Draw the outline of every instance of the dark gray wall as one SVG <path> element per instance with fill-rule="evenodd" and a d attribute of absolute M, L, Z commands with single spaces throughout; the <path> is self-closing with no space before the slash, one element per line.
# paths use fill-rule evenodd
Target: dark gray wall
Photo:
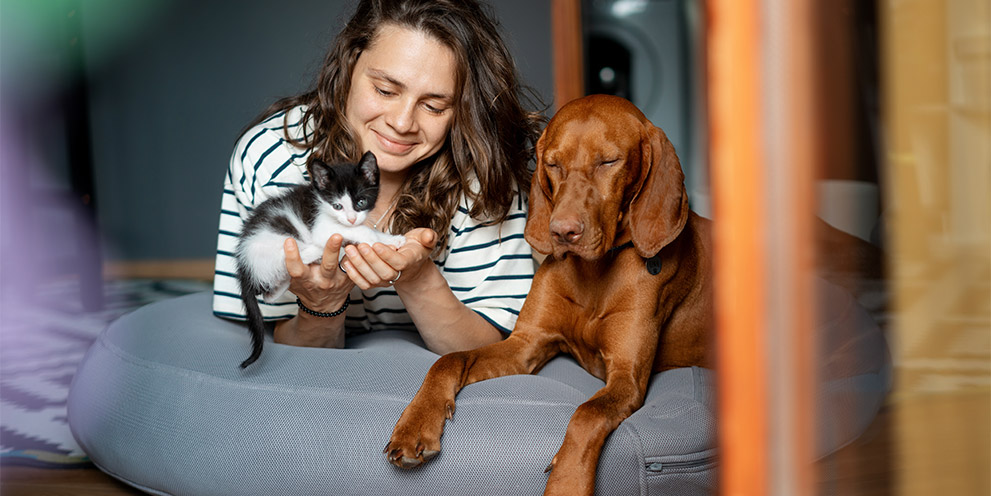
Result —
<path fill-rule="evenodd" d="M 213 258 L 223 178 L 237 134 L 248 121 L 276 99 L 309 88 L 328 45 L 352 9 L 353 1 L 302 0 L 290 2 L 251 0 L 235 2 L 191 0 L 130 2 L 87 0 L 81 9 L 83 37 L 90 86 L 92 134 L 99 222 L 110 260 L 151 260 Z M 549 1 L 500 0 L 492 2 L 524 79 L 548 104 L 553 97 Z"/>

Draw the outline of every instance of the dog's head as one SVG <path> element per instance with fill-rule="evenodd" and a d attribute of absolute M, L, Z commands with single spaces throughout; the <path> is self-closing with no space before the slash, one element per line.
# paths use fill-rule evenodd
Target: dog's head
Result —
<path fill-rule="evenodd" d="M 685 226 L 689 211 L 683 173 L 674 148 L 662 130 L 656 127 L 629 101 L 615 96 L 593 95 L 569 103 L 560 109 L 550 121 L 538 141 L 536 152 L 537 163 L 529 198 L 529 215 L 525 230 L 526 240 L 539 252 L 561 258 L 570 252 L 586 260 L 597 260 L 610 250 L 631 240 L 640 256 L 650 257 L 676 238 Z"/>

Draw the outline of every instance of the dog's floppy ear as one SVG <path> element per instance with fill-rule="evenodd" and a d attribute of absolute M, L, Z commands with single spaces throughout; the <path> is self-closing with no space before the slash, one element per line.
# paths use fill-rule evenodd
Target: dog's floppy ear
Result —
<path fill-rule="evenodd" d="M 529 196 L 529 204 L 528 215 L 524 233 L 526 241 L 537 251 L 543 254 L 549 254 L 552 250 L 549 225 L 551 212 L 551 207 L 549 186 L 543 159 L 544 134 L 540 136 L 536 148 L 536 169 L 532 178 Z"/>
<path fill-rule="evenodd" d="M 684 174 L 673 146 L 661 129 L 647 123 L 641 137 L 641 185 L 630 203 L 629 221 L 632 240 L 637 251 L 641 256 L 652 257 L 680 234 L 686 223 L 689 211 L 687 195 L 684 185 Z"/>

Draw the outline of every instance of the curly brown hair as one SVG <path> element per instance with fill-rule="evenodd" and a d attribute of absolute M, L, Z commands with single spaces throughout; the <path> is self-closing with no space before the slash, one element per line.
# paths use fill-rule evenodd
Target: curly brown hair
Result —
<path fill-rule="evenodd" d="M 533 149 L 545 118 L 539 110 L 526 110 L 537 100 L 534 92 L 520 83 L 515 64 L 499 32 L 499 26 L 487 5 L 473 0 L 361 0 L 354 13 L 332 45 L 318 76 L 315 88 L 303 94 L 279 100 L 257 118 L 253 125 L 278 112 L 301 105 L 307 107 L 303 119 L 304 129 L 314 129 L 313 133 L 297 140 L 291 139 L 284 119 L 285 138 L 298 147 L 312 149 L 309 160 L 338 161 L 357 161 L 363 151 L 344 114 L 353 70 L 361 53 L 372 44 L 380 28 L 387 23 L 427 33 L 450 48 L 454 52 L 457 67 L 456 82 L 459 89 L 448 139 L 437 153 L 415 165 L 401 188 L 390 226 L 393 232 L 402 233 L 416 227 L 430 227 L 439 234 L 438 250 L 445 246 L 451 220 L 463 194 L 473 202 L 471 217 L 496 224 L 506 219 L 515 193 L 525 194 L 529 187 Z"/>

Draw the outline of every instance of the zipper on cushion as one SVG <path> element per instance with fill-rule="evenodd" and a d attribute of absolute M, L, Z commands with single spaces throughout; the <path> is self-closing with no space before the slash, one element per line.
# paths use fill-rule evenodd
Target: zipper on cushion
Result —
<path fill-rule="evenodd" d="M 646 471 L 653 473 L 680 472 L 687 472 L 712 465 L 716 460 L 716 456 L 708 456 L 694 460 L 658 462 L 651 462 L 646 465 Z"/>

